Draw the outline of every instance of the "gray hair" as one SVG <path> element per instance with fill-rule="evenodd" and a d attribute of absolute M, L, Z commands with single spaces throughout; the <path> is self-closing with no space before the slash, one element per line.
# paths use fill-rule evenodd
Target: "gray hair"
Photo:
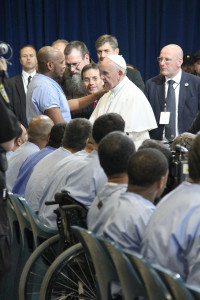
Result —
<path fill-rule="evenodd" d="M 103 45 L 108 42 L 114 51 L 115 50 L 118 48 L 118 42 L 116 38 L 117 37 L 115 37 L 111 35 L 104 35 L 100 36 L 96 41 L 95 44 L 96 49 L 97 49 Z"/>

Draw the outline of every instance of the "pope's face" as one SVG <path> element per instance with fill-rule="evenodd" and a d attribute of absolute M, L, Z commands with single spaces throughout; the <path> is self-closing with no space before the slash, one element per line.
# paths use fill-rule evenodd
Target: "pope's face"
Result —
<path fill-rule="evenodd" d="M 99 68 L 100 66 L 101 76 L 102 81 L 103 79 L 104 84 L 104 88 L 109 91 L 110 90 L 117 86 L 120 80 L 119 72 L 115 67 L 110 59 L 106 58 L 100 63 Z"/>

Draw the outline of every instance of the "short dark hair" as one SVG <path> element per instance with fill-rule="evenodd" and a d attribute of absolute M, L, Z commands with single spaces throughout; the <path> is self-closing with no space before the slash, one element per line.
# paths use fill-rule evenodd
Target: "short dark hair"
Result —
<path fill-rule="evenodd" d="M 170 150 L 166 144 L 163 144 L 163 142 L 158 140 L 148 139 L 146 139 L 139 148 L 138 151 L 142 149 L 153 148 L 161 151 L 166 157 L 169 163 L 170 161 L 171 163 L 172 155 L 172 154 Z"/>
<path fill-rule="evenodd" d="M 96 143 L 99 144 L 100 141 L 109 133 L 115 131 L 119 131 L 124 132 L 125 126 L 125 122 L 121 116 L 119 114 L 115 113 L 108 113 L 102 115 L 96 119 L 93 126 L 92 135 Z"/>
<path fill-rule="evenodd" d="M 99 76 L 100 74 L 100 70 L 99 65 L 94 63 L 90 63 L 90 64 L 85 65 L 82 70 L 81 73 L 81 77 L 83 81 L 83 74 L 87 71 L 91 69 L 94 69 L 99 71 Z"/>
<path fill-rule="evenodd" d="M 65 130 L 62 143 L 64 148 L 69 148 L 75 151 L 79 151 L 85 148 L 87 139 L 88 139 L 91 134 L 92 130 L 92 125 L 87 119 L 81 118 L 75 118 L 77 119 L 70 120 L 65 129 Z"/>
<path fill-rule="evenodd" d="M 37 53 L 36 48 L 32 45 L 28 44 L 26 45 L 21 48 L 20 47 L 19 54 L 20 58 L 21 57 L 21 53 L 22 49 L 29 47 L 35 50 L 36 55 Z"/>
<path fill-rule="evenodd" d="M 160 151 L 156 149 L 150 148 L 146 148 L 148 149 L 143 149 L 138 151 L 132 155 L 129 161 L 127 170 L 129 178 L 129 184 L 130 184 L 147 187 L 153 184 L 157 181 L 163 176 L 165 175 L 168 169 L 168 163 L 167 159 L 164 154 Z"/>
<path fill-rule="evenodd" d="M 17 139 L 21 137 L 23 132 L 22 127 L 21 129 L 21 124 L 18 120 L 19 127 L 17 127 L 17 131 L 16 136 L 14 142 L 15 144 L 17 140 Z"/>
<path fill-rule="evenodd" d="M 189 176 L 194 182 L 198 182 L 200 179 L 200 134 L 197 134 L 196 138 L 194 139 L 189 151 L 188 158 L 189 172 Z"/>
<path fill-rule="evenodd" d="M 113 50 L 116 50 L 118 47 L 118 42 L 116 38 L 117 37 L 113 37 L 115 36 L 104 34 L 106 35 L 102 35 L 96 40 L 95 45 L 96 49 L 97 49 L 102 46 L 106 43 L 109 43 Z"/>
<path fill-rule="evenodd" d="M 69 43 L 68 44 L 65 49 L 64 52 L 65 56 L 71 55 L 70 54 L 71 52 L 74 48 L 81 52 L 82 56 L 82 58 L 83 60 L 86 54 L 90 55 L 89 54 L 89 52 L 87 47 L 83 42 L 79 41 L 73 41 Z"/>
<path fill-rule="evenodd" d="M 58 123 L 53 126 L 50 133 L 50 138 L 48 144 L 48 146 L 50 146 L 54 148 L 58 148 L 62 145 L 62 141 L 64 133 L 67 123 L 63 122 L 62 123 Z"/>
<path fill-rule="evenodd" d="M 119 174 L 123 173 L 127 173 L 127 171 L 128 161 L 130 157 L 135 151 L 135 147 L 133 142 L 128 136 L 121 132 L 116 131 L 118 132 L 112 132 L 106 135 L 101 141 L 98 148 L 98 152 L 100 163 L 105 172 L 107 176 L 110 176 Z"/>

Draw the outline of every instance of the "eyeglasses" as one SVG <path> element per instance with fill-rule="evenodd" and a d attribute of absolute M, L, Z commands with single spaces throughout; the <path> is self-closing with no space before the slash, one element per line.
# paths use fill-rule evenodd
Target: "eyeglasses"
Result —
<path fill-rule="evenodd" d="M 68 64 L 66 64 L 66 66 L 69 70 L 70 69 L 72 68 L 77 69 L 82 61 L 78 62 L 80 63 Z"/>
<path fill-rule="evenodd" d="M 160 63 L 161 62 L 169 63 L 173 60 L 171 59 L 159 57 L 157 57 L 157 61 Z"/>

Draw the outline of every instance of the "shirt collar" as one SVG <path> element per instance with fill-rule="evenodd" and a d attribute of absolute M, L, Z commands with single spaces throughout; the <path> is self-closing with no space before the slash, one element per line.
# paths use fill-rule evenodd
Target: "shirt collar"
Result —
<path fill-rule="evenodd" d="M 182 70 L 180 69 L 177 75 L 172 78 L 170 78 L 166 76 L 165 77 L 166 82 L 170 81 L 168 80 L 173 80 L 176 82 L 174 83 L 180 84 L 182 74 Z"/>
<path fill-rule="evenodd" d="M 125 76 L 125 78 L 115 87 L 111 90 L 111 93 L 115 95 L 117 94 L 120 89 L 121 91 L 121 88 L 125 85 L 128 80 L 127 76 Z"/>
<path fill-rule="evenodd" d="M 33 77 L 36 73 L 36 70 L 34 70 L 31 74 L 26 72 L 25 72 L 23 69 L 22 74 L 24 77 L 25 78 L 28 80 L 28 77 L 31 76 Z"/>

